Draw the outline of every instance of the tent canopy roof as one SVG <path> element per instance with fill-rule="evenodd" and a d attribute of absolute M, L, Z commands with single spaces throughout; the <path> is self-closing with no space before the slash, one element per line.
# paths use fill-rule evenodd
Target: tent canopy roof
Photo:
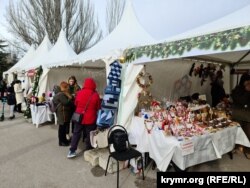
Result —
<path fill-rule="evenodd" d="M 24 70 L 28 70 L 33 69 L 38 67 L 44 63 L 44 58 L 48 53 L 52 47 L 52 45 L 48 37 L 48 35 L 46 35 L 43 40 L 39 46 L 33 54 L 32 59 L 31 57 L 30 63 L 23 67 Z"/>
<path fill-rule="evenodd" d="M 69 60 L 73 59 L 77 56 L 76 54 L 68 42 L 67 38 L 66 37 L 65 32 L 62 30 L 61 30 L 57 41 L 53 47 L 49 52 L 45 58 L 44 61 L 43 66 L 48 66 L 55 65 L 58 63 L 65 62 Z"/>
<path fill-rule="evenodd" d="M 79 54 L 75 62 L 84 63 L 88 61 L 93 61 L 103 59 L 101 60 L 111 59 L 115 59 L 120 57 L 125 49 L 132 47 L 149 44 L 155 43 L 157 41 L 151 37 L 144 29 L 138 21 L 133 9 L 131 1 L 127 1 L 121 20 L 115 28 L 110 34 L 95 45 L 86 51 Z"/>
<path fill-rule="evenodd" d="M 162 42 L 168 42 L 173 41 L 190 38 L 198 36 L 205 35 L 212 33 L 216 33 L 236 28 L 248 26 L 250 25 L 250 18 L 249 20 L 250 12 L 250 5 L 247 6 L 229 14 L 216 20 L 203 25 L 190 30 L 185 32 L 166 39 L 162 40 Z"/>
<path fill-rule="evenodd" d="M 159 60 L 164 59 L 171 59 L 185 57 L 190 57 L 202 56 L 203 59 L 212 59 L 215 61 L 219 61 L 223 63 L 235 63 L 245 55 L 250 48 L 250 21 L 248 18 L 250 15 L 250 5 L 245 7 L 219 19 L 176 36 L 166 39 L 162 42 L 153 45 L 149 45 L 131 49 L 128 50 L 127 57 L 127 61 L 134 61 L 134 63 L 140 63 Z M 247 55 L 242 61 L 249 61 L 250 59 Z"/>
<path fill-rule="evenodd" d="M 29 63 L 31 61 L 35 51 L 34 45 L 31 45 L 29 49 L 23 57 L 13 66 L 6 72 L 11 73 L 13 72 L 22 70 L 22 67 Z"/>

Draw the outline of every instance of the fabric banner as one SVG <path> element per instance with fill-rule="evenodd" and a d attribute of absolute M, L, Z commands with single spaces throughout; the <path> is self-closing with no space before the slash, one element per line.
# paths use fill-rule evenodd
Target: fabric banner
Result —
<path fill-rule="evenodd" d="M 102 128 L 104 127 L 106 128 L 111 126 L 114 125 L 118 109 L 119 101 L 119 97 L 121 90 L 121 71 L 122 67 L 118 61 L 114 61 L 110 66 L 111 70 L 108 76 L 108 84 L 104 91 L 104 95 L 100 111 L 99 109 L 98 114 L 97 123 L 96 121 L 97 126 Z"/>

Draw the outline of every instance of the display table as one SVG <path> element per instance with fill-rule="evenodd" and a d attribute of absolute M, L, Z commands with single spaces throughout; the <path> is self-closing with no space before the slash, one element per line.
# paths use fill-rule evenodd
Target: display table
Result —
<path fill-rule="evenodd" d="M 129 130 L 129 139 L 131 144 L 137 144 L 137 149 L 141 152 L 149 152 L 149 156 L 156 162 L 157 168 L 161 171 L 166 171 L 167 168 L 171 160 L 181 169 L 184 170 L 188 167 L 205 162 L 221 158 L 223 154 L 227 153 L 233 150 L 236 143 L 250 148 L 250 143 L 248 139 L 240 126 L 233 126 L 222 129 L 214 133 L 207 133 L 203 135 L 198 136 L 194 136 L 188 140 L 193 147 L 194 152 L 189 152 L 189 154 L 183 152 L 182 144 L 187 141 L 178 141 L 176 137 L 172 136 L 165 136 L 163 131 L 156 126 L 155 125 L 149 134 L 144 125 L 144 119 L 139 117 L 134 117 L 132 120 L 131 130 Z"/>
<path fill-rule="evenodd" d="M 53 114 L 49 109 L 50 108 L 46 105 L 37 106 L 32 104 L 30 106 L 32 119 L 32 123 L 36 125 L 36 128 L 38 128 L 40 124 L 50 121 L 52 121 L 52 118 L 51 118 Z"/>

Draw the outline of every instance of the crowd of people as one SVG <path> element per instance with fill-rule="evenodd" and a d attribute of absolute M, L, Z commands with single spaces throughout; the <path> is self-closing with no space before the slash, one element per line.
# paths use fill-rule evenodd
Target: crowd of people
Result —
<path fill-rule="evenodd" d="M 86 78 L 82 85 L 82 89 L 78 84 L 75 76 L 70 76 L 68 81 L 62 81 L 59 85 L 55 85 L 53 91 L 54 94 L 52 100 L 56 107 L 56 113 L 58 125 L 58 142 L 59 146 L 70 146 L 68 157 L 69 158 L 75 157 L 79 141 L 82 138 L 85 144 L 85 150 L 93 149 L 90 142 L 90 132 L 96 129 L 98 127 L 96 125 L 97 113 L 101 106 L 101 101 L 99 95 L 96 90 L 96 84 L 93 78 Z M 15 111 L 22 114 L 22 103 L 26 101 L 24 96 L 30 95 L 32 88 L 29 88 L 26 92 L 22 86 L 22 82 L 19 80 L 14 81 L 9 85 L 7 85 L 6 81 L 2 80 L 0 85 L 1 97 L 2 98 L 6 97 L 10 112 L 9 117 L 10 121 L 15 118 Z M 80 123 L 72 121 L 72 116 L 75 111 L 80 113 L 85 109 L 84 117 Z M 41 102 L 41 96 L 36 102 Z M 87 103 L 88 103 L 88 107 L 86 108 Z"/>
<path fill-rule="evenodd" d="M 240 81 L 232 91 L 231 94 L 226 94 L 224 87 L 223 76 L 222 71 L 218 71 L 214 79 L 211 84 L 211 85 L 212 107 L 216 107 L 220 105 L 220 103 L 231 103 L 234 109 L 235 107 L 239 108 L 248 109 L 250 108 L 250 75 L 249 73 L 245 73 L 241 75 Z"/>
<path fill-rule="evenodd" d="M 57 109 L 56 112 L 59 127 L 58 132 L 59 146 L 70 146 L 69 152 L 67 157 L 72 158 L 76 156 L 76 152 L 78 145 L 79 141 L 82 135 L 85 145 L 85 150 L 93 149 L 90 142 L 90 132 L 96 129 L 96 125 L 97 113 L 101 106 L 99 94 L 96 91 L 96 84 L 93 78 L 86 78 L 82 86 L 82 90 L 79 86 L 75 77 L 71 76 L 68 80 L 68 82 L 64 81 L 60 83 L 60 88 L 53 97 L 53 101 Z M 81 122 L 72 122 L 72 116 L 74 112 L 82 113 L 85 110 L 83 118 Z M 70 123 L 71 125 L 71 131 L 73 134 L 71 138 L 67 138 L 67 136 L 70 132 Z"/>
<path fill-rule="evenodd" d="M 22 108 L 22 104 L 24 101 L 24 90 L 22 87 L 22 82 L 19 80 L 14 81 L 9 85 L 6 84 L 8 83 L 4 80 L 1 80 L 0 87 L 0 94 L 1 100 L 6 99 L 3 101 L 6 101 L 9 106 L 9 119 L 11 120 L 15 118 L 15 112 L 19 113 L 23 113 Z M 1 113 L 4 114 L 4 112 Z"/>

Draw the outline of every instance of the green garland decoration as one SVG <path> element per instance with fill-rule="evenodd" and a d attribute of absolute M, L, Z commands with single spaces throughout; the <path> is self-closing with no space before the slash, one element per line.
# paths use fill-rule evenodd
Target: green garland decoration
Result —
<path fill-rule="evenodd" d="M 143 56 L 151 57 L 151 59 L 156 58 L 166 58 L 172 55 L 179 55 L 181 56 L 184 52 L 188 52 L 194 48 L 203 49 L 209 49 L 220 50 L 224 51 L 228 49 L 234 50 L 238 45 L 242 47 L 246 46 L 250 41 L 250 26 L 245 26 L 247 27 L 242 27 L 221 32 L 205 35 L 187 39 L 171 42 L 161 43 L 153 45 L 148 45 L 140 47 L 128 49 L 125 52 L 125 62 L 131 62 Z"/>
<path fill-rule="evenodd" d="M 40 66 L 40 67 L 36 69 L 35 79 L 34 82 L 34 86 L 32 91 L 32 95 L 35 96 L 36 96 L 36 95 L 38 92 L 38 86 L 40 77 L 43 71 L 42 66 Z"/>
<path fill-rule="evenodd" d="M 31 117 L 31 112 L 30 105 L 30 101 L 31 100 L 27 99 L 27 107 L 24 113 L 25 120 L 26 119 L 32 118 Z"/>
<path fill-rule="evenodd" d="M 40 78 L 40 75 L 41 77 L 43 71 L 42 66 L 41 66 L 37 68 L 36 71 L 34 82 L 34 85 L 32 91 L 32 95 L 35 96 L 36 96 L 36 95 L 38 92 L 38 86 Z M 32 101 L 28 100 L 27 103 L 27 107 L 25 113 L 24 111 L 24 116 L 26 119 L 31 118 L 30 102 Z"/>

